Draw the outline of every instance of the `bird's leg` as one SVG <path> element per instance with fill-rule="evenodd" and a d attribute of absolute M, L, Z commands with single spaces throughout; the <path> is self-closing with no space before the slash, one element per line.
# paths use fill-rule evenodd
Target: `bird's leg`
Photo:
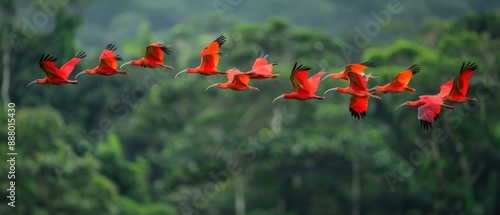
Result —
<path fill-rule="evenodd" d="M 248 86 L 248 89 L 255 91 L 261 91 L 256 87 Z"/>
<path fill-rule="evenodd" d="M 474 102 L 479 100 L 476 98 L 466 98 L 467 101 L 471 101 Z"/>
<path fill-rule="evenodd" d="M 449 105 L 443 104 L 441 106 L 448 109 L 454 109 L 454 107 Z"/>
<path fill-rule="evenodd" d="M 125 75 L 129 73 L 128 72 L 124 70 L 117 70 L 116 73 Z"/>
<path fill-rule="evenodd" d="M 171 66 L 167 65 L 162 65 L 162 67 L 164 67 L 168 69 L 172 70 L 175 69 Z"/>
<path fill-rule="evenodd" d="M 316 99 L 320 100 L 324 100 L 327 99 L 323 96 L 318 96 L 314 95 L 313 98 Z"/>
<path fill-rule="evenodd" d="M 411 92 L 415 92 L 416 90 L 416 89 L 406 86 L 405 89 L 406 90 Z"/>
<path fill-rule="evenodd" d="M 66 83 L 73 84 L 78 84 L 80 83 L 76 80 L 67 80 Z"/>
<path fill-rule="evenodd" d="M 368 74 L 364 74 L 362 75 L 366 80 L 367 82 L 369 79 L 370 78 L 377 78 L 377 76 L 373 76 L 371 75 L 372 73 Z"/>

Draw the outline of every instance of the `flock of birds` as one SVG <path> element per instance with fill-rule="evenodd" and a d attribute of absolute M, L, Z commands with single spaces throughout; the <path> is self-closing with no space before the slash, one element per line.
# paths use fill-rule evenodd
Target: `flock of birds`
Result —
<path fill-rule="evenodd" d="M 376 86 L 370 89 L 367 88 L 367 81 L 371 78 L 377 78 L 369 74 L 365 74 L 364 69 L 376 66 L 372 62 L 348 64 L 342 72 L 329 74 L 322 79 L 320 78 L 327 73 L 325 69 L 308 78 L 308 73 L 311 68 L 307 66 L 294 64 L 290 77 L 293 87 L 293 92 L 283 94 L 275 98 L 272 103 L 281 98 L 303 100 L 314 99 L 325 100 L 325 96 L 317 96 L 316 92 L 320 82 L 326 79 L 343 79 L 348 81 L 349 85 L 343 88 L 339 87 L 328 89 L 325 93 L 333 91 L 351 95 L 349 110 L 352 116 L 359 120 L 366 116 L 369 98 L 382 99 L 376 93 L 388 93 L 415 92 L 415 89 L 408 86 L 412 76 L 419 72 L 420 68 L 417 64 L 413 64 L 407 69 L 394 76 L 390 82 L 382 86 Z M 206 89 L 216 86 L 223 89 L 230 89 L 238 91 L 245 90 L 252 90 L 259 91 L 259 89 L 248 84 L 251 79 L 260 79 L 277 78 L 280 74 L 273 74 L 272 71 L 277 62 L 268 63 L 266 54 L 261 50 L 258 54 L 251 70 L 245 73 L 236 68 L 223 72 L 216 70 L 219 60 L 224 54 L 219 52 L 220 47 L 226 42 L 226 37 L 221 35 L 205 47 L 201 52 L 201 62 L 199 66 L 185 69 L 176 74 L 175 78 L 182 73 L 189 73 L 205 75 L 223 74 L 227 76 L 227 82 L 210 85 Z M 417 101 L 408 101 L 400 105 L 396 109 L 404 105 L 418 107 L 418 119 L 421 123 L 421 127 L 427 130 L 432 127 L 432 123 L 438 119 L 442 107 L 452 109 L 454 108 L 444 102 L 459 103 L 478 100 L 474 98 L 466 98 L 469 85 L 469 78 L 478 67 L 471 62 L 463 63 L 459 73 L 456 78 L 445 83 L 440 87 L 440 93 L 433 95 L 421 95 Z M 128 74 L 128 72 L 120 69 L 126 65 L 138 66 L 152 68 L 165 68 L 173 71 L 173 66 L 165 65 L 163 61 L 164 54 L 168 55 L 172 54 L 171 45 L 165 45 L 161 40 L 147 46 L 145 56 L 137 60 L 131 60 L 118 67 L 117 61 L 123 61 L 122 57 L 116 54 L 117 47 L 112 44 L 108 44 L 100 56 L 99 65 L 92 69 L 87 69 L 77 74 L 75 78 L 82 74 L 92 75 L 97 74 L 101 75 Z M 68 80 L 69 76 L 78 62 L 86 56 L 85 52 L 79 51 L 70 61 L 58 68 L 56 64 L 57 59 L 50 55 L 42 54 L 39 63 L 40 68 L 46 73 L 46 77 L 42 79 L 37 79 L 27 85 L 35 84 L 52 84 L 56 85 L 67 84 L 78 84 L 77 80 Z"/>

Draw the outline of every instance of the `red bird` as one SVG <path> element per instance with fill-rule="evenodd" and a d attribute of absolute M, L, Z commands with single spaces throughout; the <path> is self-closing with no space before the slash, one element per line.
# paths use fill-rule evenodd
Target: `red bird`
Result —
<path fill-rule="evenodd" d="M 364 69 L 370 67 L 372 68 L 377 66 L 373 63 L 369 62 L 365 62 L 363 63 L 347 64 L 345 68 L 346 69 L 341 72 L 337 73 L 333 73 L 323 78 L 322 81 L 329 78 L 334 79 L 341 79 L 348 80 L 348 72 L 354 72 L 360 74 L 368 80 L 368 78 L 376 78 L 376 76 L 371 76 L 371 74 L 366 75 L 365 73 L 364 75 Z"/>
<path fill-rule="evenodd" d="M 379 97 L 374 95 L 368 92 L 367 85 L 367 81 L 365 77 L 357 72 L 349 71 L 347 73 L 349 84 L 349 86 L 345 88 L 337 87 L 329 89 L 323 94 L 325 94 L 330 91 L 337 91 L 341 93 L 350 94 L 351 96 L 349 110 L 352 116 L 358 119 L 358 120 L 365 117 L 368 106 L 368 100 L 371 96 L 376 99 L 382 99 Z"/>
<path fill-rule="evenodd" d="M 453 84 L 453 86 L 449 94 L 443 97 L 444 102 L 460 103 L 468 101 L 477 101 L 477 99 L 475 98 L 467 98 L 466 95 L 468 90 L 469 84 L 469 79 L 474 71 L 478 69 L 478 67 L 472 63 L 470 62 L 465 65 L 465 62 L 464 62 L 458 76 L 454 79 Z"/>
<path fill-rule="evenodd" d="M 413 92 L 417 91 L 414 88 L 408 87 L 408 84 L 413 75 L 414 75 L 420 71 L 420 67 L 416 64 L 413 64 L 407 69 L 394 76 L 391 82 L 385 85 L 381 86 L 376 86 L 370 89 L 369 91 L 375 90 L 375 92 L 379 92 L 386 93 L 388 92 L 393 93 L 398 93 L 408 91 Z"/>
<path fill-rule="evenodd" d="M 229 70 L 225 73 L 228 79 L 229 80 L 225 83 L 217 83 L 209 86 L 205 89 L 207 90 L 212 87 L 217 86 L 218 88 L 225 89 L 230 89 L 238 91 L 247 90 L 247 89 L 257 91 L 259 91 L 259 89 L 248 85 L 250 79 L 249 75 L 242 72 L 236 68 L 234 68 Z"/>
<path fill-rule="evenodd" d="M 434 95 L 423 95 L 419 96 L 419 100 L 413 101 L 408 101 L 400 105 L 395 109 L 397 109 L 402 106 L 406 105 L 407 106 L 419 107 L 417 117 L 421 124 L 421 127 L 427 130 L 432 127 L 432 123 L 438 119 L 442 107 L 450 109 L 455 109 L 451 106 L 447 105 L 443 103 L 443 98 L 450 93 L 453 84 L 452 80 L 442 85 L 438 94 Z"/>
<path fill-rule="evenodd" d="M 325 97 L 315 95 L 320 82 L 320 78 L 326 73 L 323 69 L 308 79 L 307 80 L 308 73 L 311 68 L 310 67 L 299 65 L 298 68 L 296 62 L 291 72 L 290 80 L 292 83 L 294 90 L 292 93 L 283 94 L 277 97 L 273 100 L 273 104 L 277 100 L 282 98 L 289 99 L 305 100 L 312 99 L 325 100 Z"/>
<path fill-rule="evenodd" d="M 171 70 L 175 69 L 171 66 L 167 65 L 164 64 L 163 59 L 164 58 L 163 53 L 167 54 L 165 55 L 169 55 L 173 52 L 169 49 L 172 45 L 165 45 L 163 41 L 159 41 L 151 44 L 146 47 L 146 52 L 144 57 L 138 60 L 132 60 L 125 63 L 120 66 L 120 69 L 124 66 L 129 64 L 133 66 L 138 66 L 152 68 L 158 68 L 163 67 Z"/>
<path fill-rule="evenodd" d="M 87 74 L 91 75 L 98 74 L 107 76 L 117 74 L 127 74 L 129 73 L 123 70 L 117 70 L 117 61 L 121 61 L 123 60 L 121 56 L 115 54 L 116 49 L 117 49 L 115 45 L 111 44 L 108 44 L 101 54 L 99 59 L 100 63 L 99 65 L 92 69 L 86 69 L 75 76 L 76 79 L 80 74 Z"/>
<path fill-rule="evenodd" d="M 46 73 L 46 77 L 42 79 L 37 79 L 31 82 L 26 86 L 28 87 L 32 84 L 36 83 L 37 84 L 48 84 L 59 85 L 68 83 L 73 84 L 78 84 L 78 80 L 68 80 L 69 75 L 73 70 L 77 63 L 82 59 L 86 57 L 85 51 L 78 51 L 75 57 L 59 68 L 57 68 L 56 64 L 57 58 L 55 58 L 49 54 L 45 55 L 43 53 L 39 61 L 39 65 L 42 70 Z"/>
<path fill-rule="evenodd" d="M 272 70 L 275 65 L 277 65 L 277 61 L 275 61 L 271 64 L 268 63 L 267 59 L 268 55 L 265 55 L 264 51 L 260 50 L 254 63 L 252 69 L 246 73 L 250 76 L 250 79 L 260 79 L 275 78 L 279 77 L 279 74 L 272 74 Z"/>
<path fill-rule="evenodd" d="M 223 35 L 221 35 L 203 49 L 200 54 L 201 58 L 201 62 L 199 66 L 195 68 L 188 68 L 181 71 L 175 75 L 175 79 L 179 74 L 186 72 L 189 73 L 197 73 L 202 75 L 206 75 L 225 74 L 225 73 L 217 71 L 218 61 L 219 63 L 219 58 L 224 56 L 225 54 L 219 52 L 220 47 L 226 42 L 226 37 Z"/>

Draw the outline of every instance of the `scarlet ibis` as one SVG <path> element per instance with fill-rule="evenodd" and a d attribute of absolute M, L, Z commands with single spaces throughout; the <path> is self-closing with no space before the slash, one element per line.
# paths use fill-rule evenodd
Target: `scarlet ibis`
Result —
<path fill-rule="evenodd" d="M 413 101 L 408 101 L 396 107 L 396 109 L 402 106 L 408 106 L 419 107 L 417 117 L 420 122 L 423 129 L 427 130 L 432 127 L 432 123 L 438 119 L 442 107 L 450 109 L 454 109 L 453 107 L 448 105 L 444 104 L 443 98 L 450 93 L 453 84 L 452 80 L 443 84 L 440 88 L 440 92 L 435 95 L 423 95 L 419 96 L 419 100 Z"/>
<path fill-rule="evenodd" d="M 277 61 L 272 62 L 274 63 L 269 64 L 267 60 L 268 55 L 265 54 L 263 50 L 260 50 L 252 67 L 252 70 L 251 70 L 245 73 L 250 76 L 250 79 L 260 79 L 275 78 L 279 77 L 279 74 L 272 74 L 272 70 L 274 66 L 278 64 Z"/>
<path fill-rule="evenodd" d="M 247 74 L 242 72 L 236 68 L 234 68 L 229 70 L 225 73 L 228 79 L 229 80 L 225 83 L 218 83 L 208 86 L 205 91 L 212 87 L 217 86 L 218 88 L 225 89 L 230 89 L 238 91 L 247 90 L 247 89 L 257 91 L 259 91 L 259 89 L 248 85 L 250 78 L 251 77 Z"/>
<path fill-rule="evenodd" d="M 98 74 L 107 76 L 117 74 L 127 74 L 129 73 L 123 70 L 117 70 L 117 61 L 121 61 L 123 60 L 121 56 L 114 54 L 117 49 L 117 47 L 113 44 L 108 44 L 104 50 L 102 52 L 99 59 L 100 63 L 99 65 L 92 69 L 86 69 L 75 76 L 76 79 L 80 74 L 87 74 L 91 75 Z"/>
<path fill-rule="evenodd" d="M 220 48 L 227 40 L 223 34 L 209 44 L 200 52 L 201 62 L 199 66 L 195 68 L 188 68 L 181 71 L 176 74 L 175 79 L 179 74 L 187 72 L 188 73 L 197 73 L 203 75 L 225 74 L 225 73 L 217 71 L 218 61 L 219 63 L 219 58 L 224 56 L 226 54 L 218 52 Z"/>
<path fill-rule="evenodd" d="M 348 72 L 353 72 L 361 74 L 364 78 L 365 77 L 367 81 L 370 78 L 376 78 L 376 76 L 371 76 L 371 72 L 369 75 L 364 74 L 364 69 L 376 67 L 375 63 L 369 62 L 363 62 L 365 63 L 361 63 L 347 64 L 344 70 L 338 73 L 333 73 L 323 78 L 322 81 L 329 78 L 334 79 L 341 79 L 348 80 Z"/>
<path fill-rule="evenodd" d="M 338 91 L 338 92 L 351 95 L 349 110 L 351 114 L 354 118 L 360 119 L 365 117 L 368 106 L 368 100 L 371 96 L 376 99 L 381 99 L 380 97 L 368 92 L 367 85 L 367 80 L 363 75 L 353 71 L 348 71 L 347 73 L 349 84 L 349 86 L 344 88 L 338 87 L 332 88 L 327 90 L 324 94 L 330 91 Z"/>
<path fill-rule="evenodd" d="M 414 88 L 408 87 L 408 84 L 413 75 L 414 75 L 420 71 L 420 66 L 419 68 L 418 64 L 413 64 L 407 69 L 394 76 L 391 82 L 382 86 L 376 86 L 370 89 L 369 91 L 375 90 L 375 92 L 381 92 L 385 93 L 389 92 L 394 93 L 398 93 L 406 91 L 414 92 L 416 91 Z"/>
<path fill-rule="evenodd" d="M 165 65 L 163 61 L 164 57 L 163 54 L 164 52 L 167 56 L 168 55 L 172 54 L 172 52 L 169 48 L 173 46 L 171 45 L 165 45 L 163 41 L 159 41 L 151 44 L 146 47 L 146 51 L 145 56 L 137 60 L 132 60 L 125 63 L 120 66 L 120 70 L 123 66 L 127 65 L 138 66 L 152 68 L 158 68 L 163 67 L 167 69 L 173 70 L 175 68 L 171 67 L 173 66 Z"/>
<path fill-rule="evenodd" d="M 57 68 L 56 63 L 57 59 L 49 54 L 42 54 L 42 55 L 39 61 L 39 65 L 42 70 L 46 73 L 46 77 L 42 79 L 37 79 L 29 83 L 27 86 L 28 88 L 32 84 L 36 83 L 37 84 L 48 84 L 59 85 L 68 83 L 73 84 L 78 84 L 78 80 L 68 80 L 69 75 L 73 70 L 77 63 L 82 59 L 86 57 L 85 51 L 80 51 L 76 53 L 75 57 L 59 68 Z"/>
<path fill-rule="evenodd" d="M 282 98 L 286 99 L 290 99 L 305 100 L 312 99 L 325 100 L 325 97 L 315 95 L 320 82 L 320 78 L 326 73 L 324 69 L 309 78 L 307 78 L 310 67 L 301 65 L 297 66 L 297 61 L 293 68 L 290 76 L 290 80 L 292 83 L 294 90 L 292 93 L 283 94 L 277 97 L 273 100 L 273 104 L 277 100 Z"/>
<path fill-rule="evenodd" d="M 473 63 L 469 62 L 465 65 L 465 61 L 462 65 L 461 69 L 458 76 L 454 79 L 452 88 L 449 94 L 445 96 L 444 96 L 443 100 L 449 102 L 456 103 L 460 103 L 468 101 L 477 101 L 477 99 L 475 98 L 467 98 L 466 95 L 468 90 L 469 84 L 469 79 L 474 71 L 478 69 L 478 67 Z"/>

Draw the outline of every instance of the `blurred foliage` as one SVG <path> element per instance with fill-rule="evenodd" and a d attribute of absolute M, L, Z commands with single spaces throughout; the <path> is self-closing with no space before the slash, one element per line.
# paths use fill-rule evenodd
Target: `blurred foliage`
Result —
<path fill-rule="evenodd" d="M 45 8 L 39 3 L 19 6 L 29 1 L 1 1 L 2 29 L 9 29 L 11 65 L 10 96 L 16 107 L 17 158 L 16 169 L 16 209 L 7 206 L 7 199 L 0 200 L 0 214 L 54 215 L 103 214 L 147 215 L 174 214 L 243 214 L 257 215 L 278 214 L 499 214 L 500 134 L 499 112 L 494 111 L 499 100 L 500 18 L 497 1 L 424 1 L 400 2 L 404 10 L 399 14 L 393 14 L 390 22 L 363 47 L 356 45 L 356 26 L 365 31 L 365 25 L 374 19 L 372 14 L 388 8 L 388 1 L 334 1 L 318 0 L 290 5 L 289 1 L 177 1 L 165 4 L 161 1 L 126 0 L 118 4 L 111 1 L 71 1 L 59 6 L 46 26 L 27 30 L 21 19 Z M 164 59 L 178 71 L 199 64 L 199 50 L 222 33 L 229 39 L 220 51 L 229 54 L 220 60 L 219 69 L 223 71 L 235 67 L 245 71 L 249 70 L 258 51 L 262 49 L 269 55 L 269 60 L 279 62 L 273 71 L 281 76 L 273 80 L 251 81 L 261 92 L 223 90 L 214 88 L 204 91 L 207 85 L 227 80 L 222 76 L 203 76 L 184 74 L 174 80 L 174 71 L 124 66 L 131 74 L 107 77 L 82 75 L 79 85 L 45 86 L 35 85 L 25 88 L 27 83 L 44 75 L 36 63 L 43 52 L 57 56 L 59 65 L 83 48 L 89 55 L 76 66 L 74 73 L 95 66 L 101 50 L 109 43 L 118 44 L 117 52 L 126 60 L 140 58 L 148 44 L 161 40 L 174 45 L 172 54 Z M 329 72 L 340 72 L 347 62 L 372 61 L 379 66 L 365 70 L 379 77 L 369 81 L 370 86 L 381 85 L 412 64 L 417 63 L 423 68 L 410 82 L 416 93 L 384 94 L 381 101 L 371 100 L 366 119 L 356 121 L 348 112 L 349 96 L 329 93 L 326 101 L 300 101 L 280 100 L 271 104 L 273 98 L 292 89 L 289 79 L 291 67 L 296 62 L 312 67 L 311 75 L 326 67 Z M 469 96 L 479 98 L 478 102 L 455 105 L 455 110 L 444 110 L 432 129 L 426 132 L 419 127 L 416 108 L 393 109 L 407 100 L 416 100 L 420 94 L 436 94 L 441 84 L 455 77 L 464 61 L 475 61 L 479 67 L 470 80 Z M 345 80 L 324 80 L 319 88 L 318 94 L 331 87 L 348 85 Z M 222 16 L 214 8 L 214 2 L 228 6 Z M 3 122 L 0 126 L 0 138 L 6 140 L 7 128 Z M 347 44 L 357 49 L 348 58 L 345 52 Z M 8 188 L 8 180 L 0 180 L 0 187 Z M 0 175 L 7 176 L 7 168 L 1 168 Z M 0 147 L 0 153 L 7 154 L 7 147 Z M 1 114 L 0 121 L 5 122 L 8 116 Z"/>

